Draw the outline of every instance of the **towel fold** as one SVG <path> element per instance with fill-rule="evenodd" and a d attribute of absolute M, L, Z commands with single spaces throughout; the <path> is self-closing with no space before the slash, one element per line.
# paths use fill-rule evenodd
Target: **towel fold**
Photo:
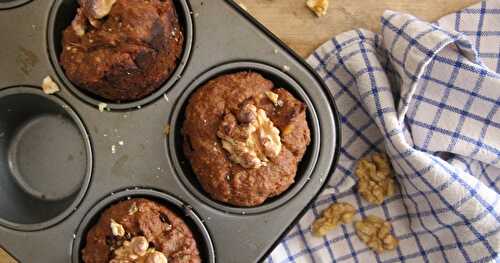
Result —
<path fill-rule="evenodd" d="M 360 29 L 344 33 L 323 44 L 308 60 L 331 90 L 340 113 L 343 136 L 340 161 L 327 188 L 300 221 L 268 258 L 266 262 L 395 262 L 404 261 L 427 262 L 479 262 L 500 261 L 500 112 L 500 0 L 485 1 L 445 17 L 432 25 L 409 15 L 386 10 L 381 20 L 382 28 L 381 35 Z M 357 208 L 357 219 L 373 214 L 392 222 L 395 236 L 401 241 L 397 249 L 378 254 L 370 250 L 356 235 L 352 224 L 341 225 L 324 237 L 312 237 L 310 229 L 311 222 L 332 202 L 349 202 Z M 358 161 L 376 152 L 385 152 L 391 160 L 399 190 L 379 206 L 366 203 L 356 191 L 357 178 L 354 172 Z"/>

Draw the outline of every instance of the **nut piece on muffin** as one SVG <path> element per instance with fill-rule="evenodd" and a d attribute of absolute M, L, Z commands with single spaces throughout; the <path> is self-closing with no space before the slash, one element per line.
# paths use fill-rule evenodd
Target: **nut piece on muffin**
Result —
<path fill-rule="evenodd" d="M 250 207 L 262 204 L 266 199 L 280 194 L 289 188 L 294 181 L 298 165 L 303 156 L 310 141 L 310 133 L 306 119 L 306 105 L 280 86 L 275 88 L 273 82 L 254 72 L 241 72 L 221 76 L 209 81 L 193 93 L 188 102 L 182 132 L 184 139 L 184 152 L 204 190 L 216 200 L 238 206 Z"/>
<path fill-rule="evenodd" d="M 82 251 L 82 258 L 84 263 L 115 263 L 128 262 L 151 263 L 197 263 L 201 262 L 196 242 L 191 231 L 185 223 L 175 214 L 166 207 L 156 202 L 141 198 L 136 198 L 117 203 L 104 211 L 96 225 L 91 228 L 87 234 L 85 247 Z"/>
<path fill-rule="evenodd" d="M 68 78 L 81 89 L 110 101 L 119 102 L 125 102 L 141 99 L 157 90 L 165 80 L 169 78 L 176 68 L 183 50 L 184 38 L 173 0 L 79 0 L 80 6 L 72 23 L 63 31 L 62 50 L 60 57 L 60 62 Z"/>

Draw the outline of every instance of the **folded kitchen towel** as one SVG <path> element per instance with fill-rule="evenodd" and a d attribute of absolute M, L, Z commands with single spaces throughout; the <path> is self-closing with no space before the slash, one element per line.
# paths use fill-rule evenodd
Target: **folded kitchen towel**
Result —
<path fill-rule="evenodd" d="M 307 59 L 330 89 L 339 109 L 343 135 L 340 161 L 327 189 L 321 194 L 312 207 L 269 256 L 266 262 L 476 262 L 500 261 L 500 89 L 500 1 L 482 1 L 476 5 L 445 17 L 433 24 L 422 21 L 410 15 L 387 11 L 381 19 L 382 29 L 380 34 L 357 30 L 341 34 L 320 47 Z M 378 254 L 369 249 L 356 235 L 352 224 L 341 225 L 323 237 L 311 236 L 310 225 L 331 202 L 349 202 L 356 207 L 358 220 L 372 214 L 391 222 L 395 236 L 400 240 L 398 248 Z M 399 191 L 379 206 L 370 204 L 361 199 L 355 188 L 357 178 L 354 173 L 357 161 L 376 152 L 386 152 L 394 168 Z"/>

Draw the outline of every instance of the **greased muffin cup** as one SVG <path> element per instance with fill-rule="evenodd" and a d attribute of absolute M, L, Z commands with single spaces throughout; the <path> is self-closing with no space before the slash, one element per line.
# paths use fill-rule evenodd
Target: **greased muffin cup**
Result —
<path fill-rule="evenodd" d="M 319 151 L 319 125 L 315 108 L 304 89 L 295 81 L 285 73 L 271 66 L 260 63 L 252 62 L 234 62 L 219 66 L 205 73 L 199 77 L 186 89 L 184 93 L 178 101 L 174 110 L 170 121 L 171 127 L 171 134 L 168 141 L 169 156 L 172 163 L 176 170 L 176 175 L 188 190 L 198 198 L 207 204 L 222 211 L 237 214 L 250 214 L 261 213 L 273 209 L 282 205 L 294 196 L 304 185 L 309 179 L 316 162 Z M 275 88 L 284 88 L 300 101 L 306 105 L 306 120 L 310 129 L 311 141 L 302 159 L 299 163 L 294 183 L 284 192 L 274 197 L 268 198 L 263 204 L 251 207 L 239 207 L 217 201 L 210 197 L 210 195 L 204 191 L 192 169 L 190 162 L 184 154 L 183 147 L 184 139 L 181 131 L 183 123 L 185 119 L 184 113 L 190 97 L 196 90 L 207 82 L 219 76 L 238 72 L 253 72 L 261 74 L 263 77 L 273 82 Z"/>
<path fill-rule="evenodd" d="M 82 199 L 90 180 L 92 165 L 92 155 L 90 143 L 85 127 L 75 112 L 62 100 L 55 96 L 46 96 L 39 88 L 29 87 L 12 87 L 0 91 L 0 224 L 10 228 L 25 230 L 37 230 L 53 225 L 68 215 Z"/>
<path fill-rule="evenodd" d="M 59 63 L 62 32 L 74 16 L 79 0 L 54 0 L 10 1 L 0 0 L 0 34 L 2 57 L 0 61 L 0 141 L 0 230 L 0 246 L 20 262 L 79 262 L 84 236 L 105 208 L 120 200 L 137 197 L 143 197 L 160 202 L 177 211 L 195 233 L 204 260 L 208 262 L 262 262 L 307 209 L 333 173 L 340 151 L 340 126 L 332 95 L 316 73 L 300 58 L 230 0 L 174 0 L 185 31 L 186 45 L 177 71 L 158 91 L 141 100 L 122 104 L 108 102 L 82 92 L 67 79 Z M 200 187 L 181 148 L 182 138 L 179 133 L 187 100 L 200 85 L 217 76 L 242 71 L 253 71 L 285 89 L 307 105 L 307 120 L 312 139 L 301 162 L 293 185 L 285 192 L 259 206 L 248 208 L 237 207 L 213 201 Z M 59 91 L 50 95 L 44 94 L 40 86 L 47 75 L 58 85 Z M 17 113 L 12 115 L 5 109 L 9 104 Z M 13 6 L 5 9 L 6 3 Z"/>

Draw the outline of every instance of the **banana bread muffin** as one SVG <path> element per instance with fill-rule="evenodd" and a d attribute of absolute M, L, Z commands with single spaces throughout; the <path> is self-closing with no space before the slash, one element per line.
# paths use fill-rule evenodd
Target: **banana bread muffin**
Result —
<path fill-rule="evenodd" d="M 65 71 L 67 77 L 79 88 L 113 102 L 125 102 L 141 99 L 157 90 L 176 68 L 183 49 L 184 38 L 174 4 L 172 0 L 79 0 L 80 6 L 72 23 L 63 31 L 62 50 L 60 57 L 60 63 Z"/>
<path fill-rule="evenodd" d="M 261 204 L 268 198 L 278 195 L 286 190 L 294 181 L 298 164 L 302 158 L 310 141 L 310 133 L 306 119 L 306 105 L 295 98 L 284 88 L 274 87 L 273 83 L 257 73 L 249 72 L 241 72 L 221 76 L 209 81 L 197 90 L 189 99 L 182 131 L 184 139 L 184 153 L 190 161 L 192 168 L 203 188 L 216 200 L 238 206 L 249 207 Z"/>
<path fill-rule="evenodd" d="M 166 207 L 156 202 L 141 198 L 136 198 L 117 203 L 104 211 L 99 220 L 88 232 L 86 238 L 86 244 L 82 252 L 82 258 L 84 263 L 115 263 L 128 262 L 151 263 L 197 263 L 201 262 L 196 242 L 190 229 L 179 217 Z"/>

